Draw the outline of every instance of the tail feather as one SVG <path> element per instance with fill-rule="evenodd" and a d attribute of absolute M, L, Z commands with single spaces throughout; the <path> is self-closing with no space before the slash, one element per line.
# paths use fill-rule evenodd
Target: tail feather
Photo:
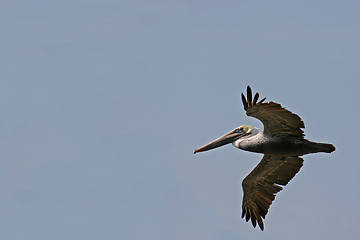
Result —
<path fill-rule="evenodd" d="M 330 153 L 334 151 L 335 151 L 335 147 L 331 144 L 323 143 L 316 143 L 316 145 L 318 148 L 320 152 Z"/>

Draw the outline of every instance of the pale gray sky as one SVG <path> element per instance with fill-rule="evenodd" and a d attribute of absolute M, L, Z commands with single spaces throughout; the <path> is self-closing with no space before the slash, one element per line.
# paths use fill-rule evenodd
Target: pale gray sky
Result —
<path fill-rule="evenodd" d="M 0 4 L 1 53 L 0 90 L 0 240 L 151 239 L 177 240 L 190 239 L 277 239 L 354 239 L 358 237 L 359 196 L 359 123 L 360 3 L 356 1 L 186 1 L 175 0 L 129 1 L 122 0 L 9 1 L 3 0 Z M 310 140 L 333 143 L 338 150 L 332 154 L 307 155 L 301 171 L 277 197 L 266 218 L 264 232 L 241 219 L 242 180 L 261 159 L 261 155 L 239 151 L 230 145 L 194 156 L 193 150 L 242 124 L 251 124 L 261 128 L 260 122 L 245 115 L 240 100 L 240 93 L 245 91 L 247 84 L 269 100 L 276 101 L 301 116 L 306 126 L 305 133 Z"/>

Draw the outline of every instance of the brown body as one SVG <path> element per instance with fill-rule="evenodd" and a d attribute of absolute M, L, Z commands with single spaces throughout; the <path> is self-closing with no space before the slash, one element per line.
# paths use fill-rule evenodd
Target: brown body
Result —
<path fill-rule="evenodd" d="M 205 151 L 216 148 L 229 143 L 242 150 L 264 154 L 263 158 L 257 166 L 244 179 L 242 185 L 244 191 L 242 209 L 242 216 L 248 221 L 250 220 L 255 228 L 257 223 L 262 231 L 264 228 L 263 219 L 264 219 L 272 202 L 275 198 L 276 193 L 282 190 L 281 186 L 285 186 L 293 178 L 303 165 L 303 159 L 299 157 L 306 154 L 321 152 L 330 153 L 336 149 L 333 145 L 325 143 L 318 143 L 310 141 L 304 138 L 304 133 L 302 128 L 306 128 L 299 116 L 285 109 L 279 104 L 272 102 L 264 102 L 265 98 L 259 101 L 259 95 L 257 92 L 252 99 L 252 91 L 248 85 L 247 92 L 247 98 L 242 94 L 243 105 L 247 115 L 258 119 L 264 124 L 264 131 L 258 133 L 256 128 L 248 125 L 243 125 L 215 140 L 194 151 L 194 153 Z"/>

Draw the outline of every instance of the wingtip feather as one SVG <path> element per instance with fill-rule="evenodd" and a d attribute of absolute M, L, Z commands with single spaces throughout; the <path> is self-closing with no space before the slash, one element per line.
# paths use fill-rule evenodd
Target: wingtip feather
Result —
<path fill-rule="evenodd" d="M 256 103 L 259 97 L 259 93 L 256 93 L 253 100 L 252 105 L 256 105 Z"/>
<path fill-rule="evenodd" d="M 264 98 L 257 103 L 259 104 L 263 103 L 266 99 L 267 98 Z"/>
<path fill-rule="evenodd" d="M 251 221 L 254 228 L 256 227 L 256 219 L 254 213 L 251 215 Z"/>
<path fill-rule="evenodd" d="M 252 102 L 252 91 L 250 87 L 251 86 L 247 86 L 247 100 L 248 104 L 251 104 Z"/>
<path fill-rule="evenodd" d="M 246 208 L 246 213 L 245 218 L 246 222 L 248 222 L 250 218 L 250 213 L 249 208 Z"/>
<path fill-rule="evenodd" d="M 241 218 L 244 218 L 245 214 L 245 208 L 243 206 L 242 211 Z"/>
<path fill-rule="evenodd" d="M 245 111 L 249 106 L 248 105 L 248 103 L 243 93 L 241 94 L 242 100 L 244 107 Z"/>

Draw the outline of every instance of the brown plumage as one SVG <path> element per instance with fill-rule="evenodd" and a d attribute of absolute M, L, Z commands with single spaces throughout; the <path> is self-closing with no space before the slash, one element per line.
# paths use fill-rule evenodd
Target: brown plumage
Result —
<path fill-rule="evenodd" d="M 266 98 L 263 99 L 256 104 L 259 94 L 257 93 L 255 94 L 254 101 L 252 101 L 252 92 L 250 87 L 248 85 L 247 90 L 247 100 L 242 93 L 242 99 L 245 111 L 248 116 L 254 117 L 258 119 L 263 123 L 264 127 L 264 133 L 270 136 L 279 136 L 279 135 L 303 137 L 304 135 L 303 130 L 300 128 L 305 128 L 304 124 L 299 116 L 289 111 L 284 108 L 279 104 L 272 102 L 263 103 Z"/>
<path fill-rule="evenodd" d="M 303 165 L 303 160 L 299 157 L 273 157 L 269 155 L 265 155 L 261 161 L 243 181 L 242 185 L 244 194 L 243 196 L 242 213 L 242 218 L 245 218 L 247 222 L 250 218 L 254 227 L 256 227 L 256 221 L 262 231 L 265 228 L 262 219 L 264 219 L 272 202 L 275 198 L 276 193 L 282 190 L 282 187 L 278 185 L 286 186 L 289 181 L 293 178 Z"/>
<path fill-rule="evenodd" d="M 257 225 L 264 231 L 264 225 L 263 221 L 277 193 L 282 190 L 282 186 L 286 186 L 291 179 L 298 173 L 303 164 L 303 160 L 300 156 L 311 153 L 323 152 L 330 153 L 336 149 L 333 145 L 325 143 L 318 143 L 310 141 L 304 138 L 304 133 L 302 129 L 305 127 L 303 122 L 299 116 L 282 107 L 280 104 L 272 102 L 264 102 L 265 98 L 259 101 L 259 93 L 256 93 L 252 99 L 252 89 L 248 86 L 246 95 L 241 95 L 244 108 L 247 115 L 258 119 L 264 124 L 264 130 L 258 133 L 255 127 L 247 125 L 243 125 L 206 145 L 194 151 L 194 153 L 210 150 L 232 142 L 234 146 L 240 149 L 265 154 L 260 162 L 245 178 L 242 183 L 243 191 L 242 217 L 247 221 L 251 220 L 253 227 Z"/>

